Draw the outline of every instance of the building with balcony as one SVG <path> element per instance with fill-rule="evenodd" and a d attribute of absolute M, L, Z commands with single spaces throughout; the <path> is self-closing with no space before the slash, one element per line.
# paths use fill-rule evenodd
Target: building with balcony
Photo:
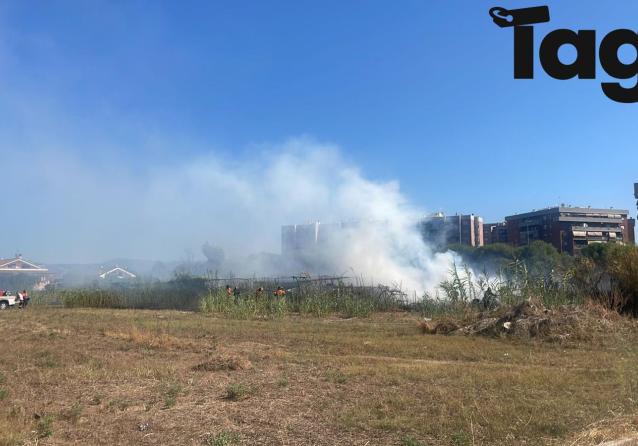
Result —
<path fill-rule="evenodd" d="M 560 206 L 506 217 L 508 242 L 516 246 L 524 246 L 536 240 L 544 241 L 553 245 L 560 252 L 577 255 L 582 248 L 594 243 L 634 243 L 634 232 L 631 226 L 633 222 L 628 216 L 628 210 L 610 209 L 597 209 Z"/>
<path fill-rule="evenodd" d="M 483 237 L 484 245 L 499 243 L 508 243 L 508 238 L 507 223 L 503 222 L 498 223 L 483 223 Z"/>

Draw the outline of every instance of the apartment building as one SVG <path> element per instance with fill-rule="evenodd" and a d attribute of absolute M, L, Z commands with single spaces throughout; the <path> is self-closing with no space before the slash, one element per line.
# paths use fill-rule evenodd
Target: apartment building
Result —
<path fill-rule="evenodd" d="M 516 246 L 522 246 L 537 240 L 541 240 L 553 245 L 561 252 L 572 254 L 578 254 L 582 248 L 593 243 L 634 243 L 634 232 L 631 226 L 633 222 L 628 216 L 628 210 L 610 209 L 600 209 L 559 206 L 506 217 L 508 242 Z"/>

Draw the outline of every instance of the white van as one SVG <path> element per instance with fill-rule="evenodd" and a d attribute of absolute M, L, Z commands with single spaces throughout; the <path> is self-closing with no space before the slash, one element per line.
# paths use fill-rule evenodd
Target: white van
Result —
<path fill-rule="evenodd" d="M 16 296 L 8 295 L 6 296 L 0 296 L 0 310 L 5 310 L 9 308 L 14 306 L 16 302 Z"/>

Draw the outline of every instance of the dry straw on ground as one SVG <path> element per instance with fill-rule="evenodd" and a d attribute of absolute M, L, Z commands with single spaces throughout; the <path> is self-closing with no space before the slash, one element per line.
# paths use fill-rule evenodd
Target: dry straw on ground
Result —
<path fill-rule="evenodd" d="M 471 336 L 423 336 L 410 315 L 397 313 L 347 320 L 292 317 L 269 321 L 235 321 L 182 312 L 34 308 L 0 313 L 0 371 L 5 392 L 0 404 L 0 445 L 227 444 L 262 445 L 484 445 L 593 445 L 606 440 L 624 438 L 637 430 L 634 421 L 638 411 L 638 336 L 634 327 L 601 312 L 597 328 L 566 343 L 526 342 Z"/>

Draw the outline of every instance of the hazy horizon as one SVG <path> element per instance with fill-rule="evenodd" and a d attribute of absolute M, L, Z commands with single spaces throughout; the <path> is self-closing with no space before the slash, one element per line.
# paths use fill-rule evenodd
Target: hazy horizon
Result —
<path fill-rule="evenodd" d="M 119 257 L 168 261 L 182 259 L 188 250 L 198 257 L 203 242 L 221 245 L 232 258 L 260 252 L 280 253 L 280 225 L 316 221 L 338 221 L 377 213 L 347 195 L 349 188 L 386 194 L 391 206 L 412 212 L 475 213 L 491 223 L 508 215 L 560 204 L 624 208 L 636 215 L 632 189 L 638 156 L 630 130 L 638 113 L 634 107 L 609 101 L 601 92 L 599 82 L 550 80 L 541 73 L 530 82 L 512 80 L 512 33 L 496 28 L 487 14 L 488 4 L 456 1 L 443 4 L 409 1 L 396 8 L 372 1 L 366 8 L 338 3 L 317 5 L 291 3 L 276 13 L 260 3 L 247 7 L 229 3 L 193 2 L 188 9 L 169 3 L 42 3 L 38 9 L 21 2 L 7 2 L 0 7 L 0 158 L 5 192 L 0 249 L 3 258 L 17 253 L 44 263 L 97 262 Z M 538 39 L 555 27 L 595 28 L 602 33 L 627 24 L 638 5 L 602 9 L 597 2 L 586 1 L 571 9 L 568 2 L 552 5 L 552 24 L 538 26 Z M 452 20 L 449 10 L 465 11 Z"/>

